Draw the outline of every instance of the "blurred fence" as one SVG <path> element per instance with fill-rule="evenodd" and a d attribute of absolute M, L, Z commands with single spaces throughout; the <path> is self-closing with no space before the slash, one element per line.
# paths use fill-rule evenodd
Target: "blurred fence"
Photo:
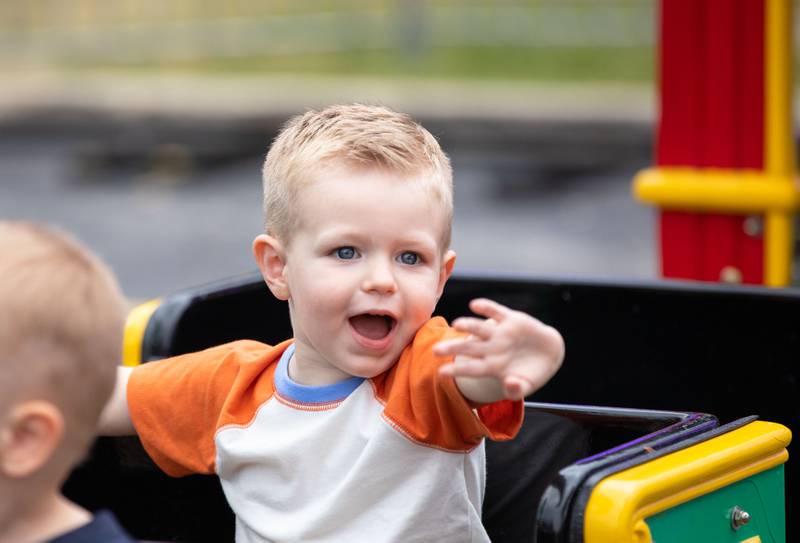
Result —
<path fill-rule="evenodd" d="M 155 65 L 225 61 L 242 59 L 385 52 L 411 60 L 434 50 L 577 48 L 590 50 L 600 48 L 647 48 L 653 45 L 655 0 L 541 0 L 486 2 L 402 0 L 386 1 L 249 1 L 209 2 L 169 1 L 31 0 L 0 3 L 0 63 L 32 65 L 64 64 L 81 66 L 132 65 Z"/>

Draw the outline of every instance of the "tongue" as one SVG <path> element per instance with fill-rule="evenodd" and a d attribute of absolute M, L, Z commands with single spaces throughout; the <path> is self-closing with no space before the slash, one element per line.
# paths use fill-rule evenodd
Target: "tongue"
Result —
<path fill-rule="evenodd" d="M 384 316 L 361 314 L 350 319 L 351 324 L 358 333 L 370 339 L 378 340 L 387 336 L 390 330 L 389 318 Z"/>

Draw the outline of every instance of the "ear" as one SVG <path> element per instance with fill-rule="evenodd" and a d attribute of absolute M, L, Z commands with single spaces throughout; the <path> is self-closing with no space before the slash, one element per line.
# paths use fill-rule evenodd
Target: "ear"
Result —
<path fill-rule="evenodd" d="M 289 291 L 288 284 L 285 277 L 286 257 L 284 247 L 278 239 L 266 234 L 261 234 L 254 239 L 253 246 L 253 252 L 256 262 L 267 285 L 275 297 L 281 300 L 289 300 Z"/>
<path fill-rule="evenodd" d="M 30 476 L 45 465 L 53 456 L 64 435 L 64 421 L 59 409 L 47 401 L 29 401 L 13 408 L 0 427 L 0 469 L 7 477 L 20 479 Z"/>
<path fill-rule="evenodd" d="M 443 258 L 439 276 L 439 281 L 437 289 L 437 299 L 442 295 L 443 289 L 447 281 L 450 277 L 453 271 L 456 258 L 456 253 L 452 250 L 448 250 L 445 254 Z"/>

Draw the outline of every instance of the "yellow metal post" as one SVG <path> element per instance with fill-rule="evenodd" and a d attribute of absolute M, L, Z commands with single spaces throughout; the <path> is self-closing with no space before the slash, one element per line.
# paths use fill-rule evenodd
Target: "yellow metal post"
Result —
<path fill-rule="evenodd" d="M 795 180 L 795 156 L 791 125 L 793 120 L 791 95 L 792 83 L 792 31 L 792 3 L 788 0 L 767 0 L 765 18 L 766 59 L 765 66 L 765 129 L 764 170 L 771 182 L 786 184 L 796 191 Z M 786 286 L 790 283 L 793 247 L 792 215 L 783 210 L 771 209 L 765 215 L 764 275 L 765 285 L 775 287 Z"/>

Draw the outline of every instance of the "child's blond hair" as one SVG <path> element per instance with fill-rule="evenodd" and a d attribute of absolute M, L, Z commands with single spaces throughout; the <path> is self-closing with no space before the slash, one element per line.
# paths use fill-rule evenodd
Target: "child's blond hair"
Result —
<path fill-rule="evenodd" d="M 58 454 L 67 462 L 73 462 L 83 455 L 94 437 L 99 416 L 114 387 L 117 364 L 121 358 L 121 350 L 125 303 L 115 279 L 107 267 L 80 244 L 65 234 L 32 223 L 0 221 L 0 417 L 16 404 L 33 400 L 44 400 L 57 406 L 64 420 L 66 432 Z"/>
<path fill-rule="evenodd" d="M 407 115 L 379 106 L 352 104 L 330 106 L 320 111 L 312 110 L 291 119 L 286 123 L 267 154 L 263 170 L 265 226 L 266 232 L 288 243 L 301 218 L 295 213 L 298 190 L 310 182 L 311 178 L 333 164 L 359 169 L 376 169 L 417 177 L 431 189 L 432 195 L 440 201 L 445 211 L 447 225 L 442 248 L 447 249 L 450 243 L 453 203 L 452 172 L 449 160 L 433 135 Z"/>

